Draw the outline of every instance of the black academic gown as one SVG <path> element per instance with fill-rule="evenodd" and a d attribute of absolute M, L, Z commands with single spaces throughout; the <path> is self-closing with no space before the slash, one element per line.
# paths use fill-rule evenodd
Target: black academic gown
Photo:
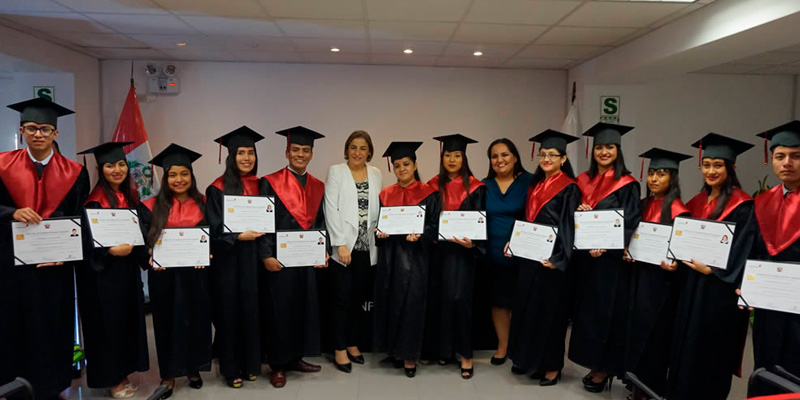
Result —
<path fill-rule="evenodd" d="M 238 241 L 238 234 L 225 233 L 223 229 L 224 216 L 223 212 L 224 194 L 219 188 L 212 185 L 207 188 L 206 216 L 211 232 L 211 252 L 214 256 L 211 262 L 210 273 L 210 291 L 213 321 L 215 329 L 214 344 L 214 356 L 219 358 L 220 372 L 225 377 L 260 375 L 262 355 L 261 346 L 259 304 L 259 270 L 264 268 L 258 256 L 256 241 Z"/>
<path fill-rule="evenodd" d="M 574 212 L 580 204 L 580 191 L 577 185 L 571 184 L 562 189 L 559 193 L 543 206 L 533 222 L 540 224 L 557 226 L 558 232 L 553 253 L 549 261 L 557 268 L 553 269 L 544 267 L 540 262 L 519 258 L 520 266 L 509 339 L 509 357 L 517 367 L 536 372 L 559 371 L 563 368 L 564 360 L 566 332 L 570 313 L 568 295 L 566 270 L 573 254 L 574 230 Z"/>
<path fill-rule="evenodd" d="M 9 191 L 18 187 L 8 186 L 0 179 L 0 287 L 0 381 L 4 384 L 20 376 L 26 379 L 33 385 L 36 398 L 47 398 L 55 396 L 71 384 L 75 321 L 75 305 L 73 268 L 77 263 L 66 263 L 62 266 L 56 266 L 37 268 L 33 265 L 14 266 L 11 224 L 16 209 L 31 206 L 26 204 L 16 205 Z M 49 217 L 80 217 L 83 204 L 90 189 L 89 177 L 85 168 L 81 168 L 79 175 L 58 206 Z M 49 163 L 45 168 L 43 179 L 48 179 Z M 23 160 L 30 162 L 26 153 Z"/>
<path fill-rule="evenodd" d="M 85 262 L 76 267 L 77 290 L 87 364 L 86 369 L 88 387 L 93 388 L 107 388 L 117 385 L 131 373 L 147 371 L 149 367 L 149 360 L 140 263 L 145 256 L 146 251 L 144 246 L 136 246 L 131 254 L 125 257 L 110 256 L 107 248 L 94 248 L 88 223 L 84 214 L 83 232 Z M 91 200 L 84 208 L 91 209 L 104 208 L 97 202 Z"/>
<path fill-rule="evenodd" d="M 433 192 L 417 204 L 426 206 L 424 232 L 416 242 L 408 242 L 405 235 L 395 235 L 385 239 L 378 239 L 376 243 L 379 248 L 379 261 L 376 273 L 375 290 L 375 321 L 374 344 L 377 349 L 399 359 L 412 360 L 419 358 L 423 341 L 430 256 L 433 243 L 438 231 L 438 220 L 440 209 L 437 193 Z"/>
<path fill-rule="evenodd" d="M 752 246 L 756 226 L 752 201 L 746 201 L 735 208 L 722 221 L 737 223 L 726 270 L 713 268 L 713 274 L 704 275 L 684 265 L 678 266 L 682 281 L 672 347 L 667 390 L 667 398 L 677 400 L 688 399 L 725 400 L 730 390 L 732 377 L 740 368 L 748 320 L 748 312 L 737 309 L 738 298 L 734 290 L 740 285 L 746 260 Z"/>
<path fill-rule="evenodd" d="M 605 372 L 612 376 L 621 376 L 624 372 L 624 355 L 628 315 L 631 272 L 631 264 L 623 261 L 623 250 L 609 250 L 598 258 L 591 257 L 588 251 L 577 252 L 570 266 L 574 271 L 576 286 L 575 306 L 569 352 L 569 358 L 576 363 L 595 371 Z M 641 218 L 640 186 L 634 181 L 622 187 L 598 202 L 594 210 L 623 208 L 624 212 L 624 241 L 626 247 Z"/>
<path fill-rule="evenodd" d="M 456 353 L 466 358 L 473 358 L 472 333 L 472 303 L 476 261 L 476 257 L 485 251 L 483 242 L 474 242 L 474 247 L 469 249 L 439 237 L 437 243 L 433 245 L 434 250 L 429 268 L 427 306 L 425 332 L 425 353 L 429 352 L 439 359 L 451 359 Z M 464 211 L 485 210 L 485 185 L 477 188 L 465 198 L 458 209 Z"/>
<path fill-rule="evenodd" d="M 272 370 L 284 370 L 288 364 L 298 361 L 307 356 L 315 356 L 320 354 L 320 320 L 316 270 L 310 266 L 285 268 L 275 272 L 269 272 L 265 267 L 260 268 L 260 303 L 262 327 L 262 347 L 266 352 L 267 359 Z M 281 193 L 277 193 L 266 179 L 261 178 L 261 195 L 275 196 L 275 223 L 276 231 L 287 230 L 305 230 L 293 217 L 281 200 Z M 258 242 L 260 259 L 276 257 L 276 245 L 275 234 L 266 234 Z M 325 230 L 324 207 L 320 204 L 315 218 L 309 230 Z M 305 186 L 305 175 L 298 180 Z"/>
<path fill-rule="evenodd" d="M 180 377 L 200 371 L 209 371 L 211 366 L 211 352 L 212 348 L 210 303 L 208 291 L 208 273 L 206 269 L 196 269 L 190 266 L 157 271 L 148 270 L 148 280 L 154 332 L 160 375 L 162 379 Z M 149 199 L 138 207 L 139 216 L 143 234 L 147 237 L 153 213 L 145 204 Z M 193 226 L 202 226 L 206 222 L 202 219 Z M 172 206 L 170 214 L 175 212 L 176 205 Z"/>

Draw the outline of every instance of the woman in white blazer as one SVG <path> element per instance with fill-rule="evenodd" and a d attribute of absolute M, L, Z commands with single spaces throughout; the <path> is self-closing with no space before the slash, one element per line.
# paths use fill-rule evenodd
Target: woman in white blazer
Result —
<path fill-rule="evenodd" d="M 353 369 L 350 361 L 361 364 L 365 361 L 357 346 L 359 327 L 360 306 L 364 300 L 364 293 L 370 293 L 373 283 L 369 281 L 369 267 L 376 264 L 378 255 L 373 231 L 377 226 L 380 205 L 378 197 L 382 187 L 380 170 L 365 163 L 371 160 L 375 150 L 368 132 L 357 130 L 350 135 L 345 143 L 344 154 L 347 163 L 330 166 L 325 187 L 324 205 L 327 228 L 333 251 L 330 271 L 333 279 L 332 330 L 332 341 L 335 352 L 334 363 L 337 369 L 349 373 Z"/>

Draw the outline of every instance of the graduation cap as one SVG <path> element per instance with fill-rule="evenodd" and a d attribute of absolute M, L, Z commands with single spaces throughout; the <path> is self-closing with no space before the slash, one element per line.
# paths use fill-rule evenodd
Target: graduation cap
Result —
<path fill-rule="evenodd" d="M 387 162 L 387 167 L 389 164 L 389 158 L 392 162 L 407 157 L 411 157 L 412 159 L 416 159 L 416 151 L 424 142 L 402 142 L 396 141 L 391 143 L 381 157 L 388 157 Z"/>
<path fill-rule="evenodd" d="M 244 125 L 240 127 L 214 140 L 213 141 L 220 144 L 219 158 L 218 162 L 221 163 L 221 149 L 223 145 L 228 148 L 229 153 L 235 153 L 239 147 L 255 147 L 255 143 L 265 138 L 263 136 L 248 127 Z"/>
<path fill-rule="evenodd" d="M 594 145 L 614 144 L 620 147 L 621 143 L 621 136 L 635 128 L 633 127 L 621 125 L 599 122 L 585 132 L 582 136 L 587 136 L 586 147 L 586 156 L 588 159 L 589 149 L 589 141 L 588 137 L 594 137 Z"/>
<path fill-rule="evenodd" d="M 572 143 L 580 138 L 550 129 L 544 131 L 529 139 L 529 141 L 534 142 L 531 153 L 531 159 L 533 159 L 535 152 L 535 143 L 540 143 L 540 148 L 557 149 L 561 154 L 565 154 L 567 144 Z"/>
<path fill-rule="evenodd" d="M 720 158 L 735 163 L 738 155 L 755 146 L 752 144 L 714 133 L 709 133 L 699 140 L 691 145 L 699 149 L 700 166 L 703 158 Z"/>
<path fill-rule="evenodd" d="M 661 169 L 668 169 L 679 170 L 679 163 L 692 157 L 684 154 L 658 148 L 652 148 L 638 156 L 643 158 L 640 173 L 640 181 L 643 177 L 644 161 L 645 157 L 651 160 L 648 169 L 656 170 Z"/>
<path fill-rule="evenodd" d="M 767 141 L 770 141 L 769 150 L 772 151 L 775 147 L 780 146 L 793 147 L 800 146 L 800 121 L 796 120 L 792 121 L 756 135 L 763 138 L 764 138 L 764 148 L 765 166 L 768 162 Z"/>
<path fill-rule="evenodd" d="M 295 126 L 297 127 L 290 128 L 275 132 L 276 134 L 287 137 L 287 148 L 289 144 L 307 145 L 313 148 L 314 140 L 323 138 L 326 136 L 302 126 Z"/>
<path fill-rule="evenodd" d="M 54 102 L 41 98 L 35 98 L 30 100 L 25 101 L 9 105 L 7 107 L 21 113 L 21 118 L 20 123 L 31 122 L 39 124 L 48 124 L 57 127 L 57 118 L 63 116 L 75 113 L 74 112 Z"/>
<path fill-rule="evenodd" d="M 440 141 L 440 154 L 446 151 L 451 152 L 458 151 L 465 152 L 468 144 L 477 143 L 479 142 L 458 133 L 449 135 L 434 137 L 433 139 Z"/>
<path fill-rule="evenodd" d="M 125 160 L 126 158 L 124 150 L 123 151 L 124 146 L 134 143 L 135 142 L 108 142 L 77 153 L 79 155 L 84 155 L 84 167 L 86 154 L 94 154 L 98 166 L 102 166 L 107 163 L 115 163 L 121 160 Z"/>
<path fill-rule="evenodd" d="M 156 155 L 149 163 L 161 167 L 166 171 L 173 165 L 183 166 L 192 169 L 192 163 L 201 157 L 202 155 L 179 145 L 172 143 L 165 149 Z"/>

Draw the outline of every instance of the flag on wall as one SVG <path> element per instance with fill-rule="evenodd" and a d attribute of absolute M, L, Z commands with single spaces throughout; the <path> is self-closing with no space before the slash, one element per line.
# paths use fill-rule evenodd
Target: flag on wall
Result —
<path fill-rule="evenodd" d="M 142 201 L 158 194 L 159 183 L 157 177 L 153 176 L 152 168 L 148 162 L 152 157 L 147 135 L 135 92 L 135 88 L 132 82 L 123 107 L 112 141 L 117 142 L 129 141 L 134 143 L 123 147 L 125 152 L 132 180 Z"/>

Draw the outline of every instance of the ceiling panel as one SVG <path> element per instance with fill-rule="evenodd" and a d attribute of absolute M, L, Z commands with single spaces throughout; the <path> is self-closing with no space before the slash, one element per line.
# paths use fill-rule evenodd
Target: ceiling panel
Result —
<path fill-rule="evenodd" d="M 275 22 L 264 19 L 250 18 L 216 17 L 204 16 L 185 16 L 180 18 L 201 33 L 212 35 L 248 35 L 271 36 L 282 36 L 282 33 Z"/>
<path fill-rule="evenodd" d="M 217 43 L 205 36 L 199 35 L 184 35 L 162 34 L 130 34 L 129 36 L 133 39 L 145 44 L 150 47 L 158 49 L 172 49 L 179 47 L 177 43 L 186 43 L 186 46 L 191 48 L 200 47 L 214 47 Z"/>
<path fill-rule="evenodd" d="M 428 22 L 406 22 L 384 21 L 369 21 L 369 34 L 371 39 L 404 40 L 422 40 L 445 41 L 449 39 L 458 24 L 454 23 Z"/>
<path fill-rule="evenodd" d="M 491 23 L 549 25 L 554 24 L 576 8 L 581 5 L 581 1 L 544 1 L 522 0 L 476 0 L 464 21 Z"/>
<path fill-rule="evenodd" d="M 94 20 L 111 27 L 118 32 L 129 34 L 150 34 L 154 33 L 165 34 L 188 34 L 197 33 L 194 29 L 177 17 L 170 15 L 146 15 L 124 14 L 99 14 L 85 14 Z"/>
<path fill-rule="evenodd" d="M 226 0 L 222 1 L 218 0 L 154 0 L 163 7 L 170 10 L 179 15 L 208 16 L 243 17 L 244 18 L 263 18 L 267 16 L 263 7 L 259 4 L 257 0 Z"/>
<path fill-rule="evenodd" d="M 252 50 L 258 49 L 272 51 L 295 51 L 294 47 L 288 38 L 276 36 L 250 35 L 207 35 L 208 39 L 217 47 L 228 48 L 251 49 Z"/>
<path fill-rule="evenodd" d="M 507 59 L 503 58 L 479 57 L 472 56 L 468 57 L 443 56 L 438 59 L 436 64 L 437 66 L 452 67 L 484 67 L 489 68 L 498 67 Z"/>
<path fill-rule="evenodd" d="M 629 3 L 619 2 L 607 2 L 593 1 L 585 4 L 565 19 L 561 24 L 571 26 L 604 27 L 645 27 L 687 7 L 687 4 L 655 2 L 633 2 Z"/>
<path fill-rule="evenodd" d="M 335 47 L 340 49 L 340 52 L 349 53 L 368 53 L 369 49 L 368 42 L 364 39 L 344 39 L 322 38 L 292 38 L 291 42 L 298 51 L 303 52 L 330 52 L 330 49 Z"/>
<path fill-rule="evenodd" d="M 363 20 L 365 16 L 363 0 L 346 0 L 328 1 L 308 0 L 259 0 L 271 17 L 276 18 L 319 19 L 352 19 Z"/>
<path fill-rule="evenodd" d="M 104 59 L 141 60 L 141 59 L 148 60 L 157 60 L 170 58 L 167 55 L 159 51 L 151 49 L 90 49 L 91 53 L 95 54 Z"/>
<path fill-rule="evenodd" d="M 450 43 L 443 55 L 450 56 L 461 56 L 463 57 L 474 56 L 474 52 L 479 51 L 483 53 L 483 57 L 496 57 L 505 58 L 510 57 L 516 54 L 524 47 L 523 45 L 501 44 L 483 44 L 461 43 Z"/>
<path fill-rule="evenodd" d="M 78 13 L 50 13 L 38 12 L 27 14 L 0 14 L 0 18 L 10 21 L 12 27 L 16 25 L 21 25 L 27 28 L 49 33 L 73 32 L 76 33 L 102 33 L 113 32 L 109 27 L 88 18 Z"/>
<path fill-rule="evenodd" d="M 381 40 L 373 40 L 370 42 L 371 54 L 377 54 L 392 55 L 392 54 L 406 56 L 403 53 L 404 49 L 413 49 L 413 56 L 417 56 L 430 55 L 434 56 L 442 54 L 448 42 L 444 41 L 415 41 L 411 40 L 403 41 Z"/>
<path fill-rule="evenodd" d="M 297 52 L 268 52 L 248 50 L 232 50 L 232 52 L 239 61 L 258 62 L 304 62 L 301 54 Z"/>
<path fill-rule="evenodd" d="M 151 47 L 147 44 L 133 39 L 121 34 L 106 33 L 58 33 L 59 38 L 80 46 L 85 47 L 123 48 L 142 48 Z"/>
<path fill-rule="evenodd" d="M 69 12 L 72 11 L 50 0 L 2 0 L 0 3 L 0 12 L 59 12 Z"/>
<path fill-rule="evenodd" d="M 455 22 L 460 21 L 465 14 L 469 6 L 470 0 L 438 0 L 434 1 L 428 0 L 366 0 L 368 15 L 368 19 L 373 20 L 396 21 L 418 21 Z"/>
<path fill-rule="evenodd" d="M 369 64 L 369 59 L 367 54 L 357 54 L 335 53 L 327 52 L 329 53 L 302 53 L 303 57 L 303 61 L 313 63 L 349 64 Z"/>
<path fill-rule="evenodd" d="M 291 37 L 315 37 L 336 38 L 357 39 L 366 38 L 366 30 L 364 21 L 338 20 L 291 20 L 285 19 L 276 21 L 283 33 Z"/>
<path fill-rule="evenodd" d="M 576 64 L 580 61 L 568 59 L 542 58 L 532 58 L 516 57 L 509 60 L 501 66 L 508 68 L 526 68 L 549 69 L 565 69 L 574 64 Z"/>
<path fill-rule="evenodd" d="M 78 12 L 101 13 L 116 13 L 139 14 L 167 14 L 168 12 L 151 0 L 55 0 L 60 4 Z"/>
<path fill-rule="evenodd" d="M 610 46 L 595 46 L 573 45 L 540 45 L 536 44 L 527 47 L 518 55 L 522 57 L 533 58 L 553 58 L 576 59 L 588 59 L 610 50 L 614 48 Z"/>
<path fill-rule="evenodd" d="M 565 27 L 557 26 L 548 31 L 537 40 L 536 44 L 575 45 L 608 45 L 614 43 L 624 37 L 632 34 L 638 30 L 634 28 L 597 28 Z"/>
<path fill-rule="evenodd" d="M 465 23 L 460 25 L 453 39 L 460 42 L 504 43 L 507 44 L 525 44 L 529 43 L 544 32 L 548 28 L 544 26 L 518 25 L 490 24 Z"/>

